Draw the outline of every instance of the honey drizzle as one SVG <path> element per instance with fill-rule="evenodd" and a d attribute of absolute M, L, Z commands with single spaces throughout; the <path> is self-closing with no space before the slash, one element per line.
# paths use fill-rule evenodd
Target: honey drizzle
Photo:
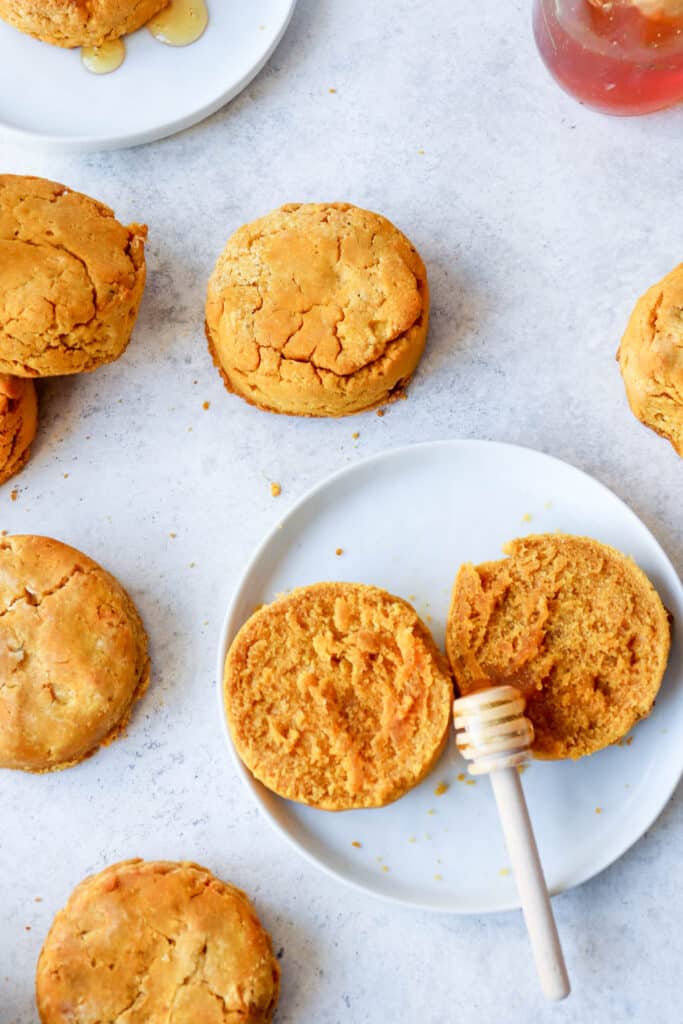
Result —
<path fill-rule="evenodd" d="M 125 45 L 122 39 L 116 39 L 105 42 L 99 46 L 85 46 L 81 48 L 81 60 L 86 69 L 91 73 L 101 75 L 111 73 L 120 67 L 125 57 Z"/>
<path fill-rule="evenodd" d="M 152 18 L 146 26 L 148 30 L 158 41 L 171 46 L 186 46 L 198 40 L 205 31 L 208 21 L 208 10 L 204 0 L 170 0 L 169 5 Z"/>

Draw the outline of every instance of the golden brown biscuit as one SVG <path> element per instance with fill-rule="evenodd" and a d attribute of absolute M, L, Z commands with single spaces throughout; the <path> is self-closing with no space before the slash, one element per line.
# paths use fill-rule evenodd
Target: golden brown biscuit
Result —
<path fill-rule="evenodd" d="M 396 800 L 423 779 L 437 761 L 447 738 L 454 691 L 448 668 L 428 630 L 408 603 L 375 587 L 346 583 L 319 583 L 296 590 L 256 612 L 241 629 L 232 644 L 225 664 L 224 697 L 227 719 L 238 754 L 257 779 L 281 796 L 330 811 L 382 806 Z"/>
<path fill-rule="evenodd" d="M 83 880 L 73 891 L 66 906 L 57 914 L 39 957 L 36 975 L 36 997 L 41 1024 L 102 1024 L 116 1021 L 134 1024 L 270 1024 L 279 993 L 279 969 L 268 934 L 264 931 L 246 894 L 214 877 L 208 870 L 190 862 L 148 862 L 138 859 L 119 863 Z"/>
<path fill-rule="evenodd" d="M 33 381 L 0 374 L 0 485 L 21 470 L 29 459 L 31 445 L 35 437 L 37 425 L 37 400 Z"/>
<path fill-rule="evenodd" d="M 109 743 L 119 735 L 129 719 L 133 703 L 144 693 L 150 677 L 146 634 L 133 603 L 119 583 L 89 557 L 53 539 L 35 536 L 0 537 L 0 682 L 0 761 L 0 767 L 40 772 L 64 768 L 81 761 L 99 745 Z"/>
<path fill-rule="evenodd" d="M 107 40 L 116 39 L 141 27 L 168 4 L 169 0 L 39 0 L 0 0 L 0 17 L 23 32 L 50 44 L 62 47 L 97 46 Z"/>
<path fill-rule="evenodd" d="M 617 354 L 631 410 L 639 420 L 669 440 L 679 454 L 683 456 L 683 263 L 645 293 L 636 304 Z"/>
<path fill-rule="evenodd" d="M 209 281 L 206 311 L 206 331 L 211 353 L 228 389 L 253 404 L 273 412 L 312 416 L 347 416 L 399 397 L 419 362 L 426 341 L 429 313 L 429 296 L 425 266 L 408 239 L 384 217 L 347 204 L 289 204 L 238 230 L 229 240 Z"/>
<path fill-rule="evenodd" d="M 90 370 L 119 358 L 129 342 L 145 283 L 144 243 L 147 228 L 136 224 L 125 227 L 117 221 L 109 207 L 52 181 L 28 176 L 0 175 L 0 372 L 29 377 L 77 373 Z"/>
<path fill-rule="evenodd" d="M 670 646 L 670 629 L 667 613 L 650 581 L 633 561 L 611 547 L 584 537 L 556 534 L 525 537 L 508 543 L 503 549 L 510 557 L 476 566 L 462 565 L 455 582 L 447 628 L 447 652 L 458 688 L 463 695 L 492 684 L 509 683 L 522 690 L 535 731 L 534 754 L 542 759 L 577 758 L 592 753 L 622 738 L 638 720 L 649 714 L 664 675 Z"/>

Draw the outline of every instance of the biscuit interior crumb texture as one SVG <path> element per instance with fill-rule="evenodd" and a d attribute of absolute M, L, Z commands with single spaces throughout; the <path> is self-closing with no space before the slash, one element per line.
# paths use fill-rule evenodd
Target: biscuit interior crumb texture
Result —
<path fill-rule="evenodd" d="M 343 583 L 320 583 L 294 591 L 255 613 L 235 637 L 225 664 L 224 697 L 228 721 L 238 753 L 257 779 L 279 794 L 326 810 L 381 806 L 395 800 L 420 781 L 434 765 L 447 738 L 453 692 L 449 671 L 429 632 L 408 603 L 371 586 Z"/>
<path fill-rule="evenodd" d="M 36 432 L 37 422 L 37 402 L 34 381 L 0 374 L 0 484 L 5 482 L 25 465 L 30 455 L 30 448 Z"/>
<path fill-rule="evenodd" d="M 61 375 L 91 370 L 120 356 L 129 342 L 145 283 L 144 241 L 147 228 L 136 224 L 125 227 L 117 221 L 109 208 L 86 196 L 42 178 L 0 174 L 0 372 L 27 377 Z"/>
<path fill-rule="evenodd" d="M 618 357 L 630 407 L 635 416 L 642 422 L 670 441 L 679 455 L 683 456 L 683 263 L 645 293 L 635 306 L 619 348 Z"/>
<path fill-rule="evenodd" d="M 424 348 L 428 324 L 429 298 L 425 266 L 409 240 L 384 217 L 347 204 L 291 204 L 239 229 L 229 240 L 209 282 L 205 325 L 210 349 L 228 389 L 256 405 L 274 412 L 315 416 L 342 416 L 368 409 L 399 396 L 416 367 Z"/>
<path fill-rule="evenodd" d="M 667 614 L 654 587 L 635 563 L 611 547 L 587 538 L 550 533 L 513 540 L 504 549 L 510 557 L 496 562 L 462 566 L 456 578 L 447 627 L 447 650 L 456 683 L 463 695 L 491 684 L 512 683 L 524 693 L 535 732 L 534 754 L 543 758 L 579 758 L 615 742 L 651 710 L 666 667 L 670 644 L 670 628 Z"/>
<path fill-rule="evenodd" d="M 134 860 L 116 864 L 80 883 L 64 908 L 57 914 L 40 956 L 36 976 L 37 1003 L 42 1024 L 102 1024 L 109 1021 L 130 1024 L 270 1024 L 279 993 L 279 966 L 272 953 L 271 943 L 246 895 L 196 864 Z"/>
<path fill-rule="evenodd" d="M 146 634 L 133 603 L 118 582 L 87 556 L 55 540 L 32 536 L 13 536 L 0 539 L 0 767 L 40 771 L 66 767 L 83 759 L 100 744 L 112 741 L 127 723 L 134 701 L 143 694 L 150 676 Z"/>
<path fill-rule="evenodd" d="M 168 0 L 82 0 L 0 0 L 0 17 L 22 31 L 50 44 L 62 47 L 93 46 L 135 31 L 168 5 Z"/>

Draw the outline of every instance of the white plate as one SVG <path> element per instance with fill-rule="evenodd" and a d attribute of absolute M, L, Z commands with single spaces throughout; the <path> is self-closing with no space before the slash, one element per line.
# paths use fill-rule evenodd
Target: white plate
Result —
<path fill-rule="evenodd" d="M 165 137 L 204 119 L 239 93 L 265 64 L 285 32 L 297 0 L 252 0 L 248 3 L 208 0 L 210 22 L 202 38 L 190 46 L 175 49 L 157 42 L 144 28 L 126 38 L 127 55 L 124 64 L 110 75 L 93 75 L 82 66 L 79 49 L 66 50 L 36 41 L 0 20 L 0 130 L 8 141 L 26 142 L 74 150 L 95 150 L 131 146 Z"/>
<path fill-rule="evenodd" d="M 501 557 L 502 543 L 518 535 L 557 530 L 594 537 L 632 555 L 652 580 L 676 621 L 683 622 L 683 588 L 669 560 L 648 530 L 622 502 L 601 484 L 566 463 L 526 448 L 479 441 L 445 441 L 389 451 L 329 478 L 300 501 L 255 553 L 228 611 L 219 652 L 219 681 L 228 645 L 254 607 L 287 589 L 325 579 L 373 583 L 412 601 L 442 644 L 451 587 L 458 565 Z M 450 912 L 489 912 L 518 906 L 488 782 L 481 779 L 471 786 L 457 777 L 467 771 L 452 743 L 435 770 L 419 787 L 388 808 L 330 814 L 280 799 L 256 782 L 232 751 L 240 773 L 267 818 L 303 855 L 331 874 L 374 895 L 417 907 Z M 533 762 L 522 778 L 550 889 L 554 894 L 589 879 L 623 854 L 653 822 L 674 790 L 683 769 L 683 683 L 680 636 L 675 639 L 668 671 L 653 714 L 634 729 L 631 744 L 613 747 L 575 763 Z M 451 787 L 443 796 L 434 795 L 442 780 Z"/>

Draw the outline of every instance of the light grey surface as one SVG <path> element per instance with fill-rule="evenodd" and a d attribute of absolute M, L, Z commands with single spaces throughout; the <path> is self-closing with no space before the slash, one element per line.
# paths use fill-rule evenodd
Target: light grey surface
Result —
<path fill-rule="evenodd" d="M 384 907 L 334 883 L 304 863 L 261 820 L 233 772 L 216 715 L 214 664 L 220 621 L 248 553 L 293 500 L 329 471 L 387 447 L 440 437 L 482 437 L 518 442 L 556 454 L 594 474 L 629 502 L 683 569 L 681 462 L 670 447 L 631 418 L 614 358 L 620 332 L 637 295 L 680 259 L 681 110 L 639 120 L 612 120 L 582 110 L 548 80 L 532 48 L 528 2 L 474 4 L 462 0 L 300 1 L 290 29 L 267 69 L 233 105 L 183 136 L 134 151 L 78 157 L 2 148 L 4 169 L 48 175 L 110 203 L 121 218 L 149 223 L 149 283 L 132 345 L 123 360 L 92 375 L 43 386 L 40 439 L 12 503 L 9 485 L 0 492 L 1 528 L 51 534 L 82 548 L 118 575 L 137 600 L 152 639 L 153 683 L 125 738 L 76 769 L 44 778 L 5 772 L 0 779 L 0 1022 L 33 1023 L 33 965 L 52 916 L 81 876 L 121 857 L 195 858 L 250 891 L 282 954 L 283 988 L 279 1021 L 498 1024 L 679 1021 L 682 899 L 679 870 L 683 837 L 680 791 L 649 835 L 603 876 L 554 902 L 575 994 L 556 1009 L 543 1006 L 519 915 L 444 919 Z M 409 234 L 427 261 L 433 296 L 433 324 L 426 356 L 405 403 L 337 423 L 275 419 L 227 395 L 207 355 L 201 330 L 205 280 L 227 236 L 237 225 L 288 200 L 350 200 L 384 212 Z M 272 480 L 282 483 L 282 497 L 269 496 Z"/>

